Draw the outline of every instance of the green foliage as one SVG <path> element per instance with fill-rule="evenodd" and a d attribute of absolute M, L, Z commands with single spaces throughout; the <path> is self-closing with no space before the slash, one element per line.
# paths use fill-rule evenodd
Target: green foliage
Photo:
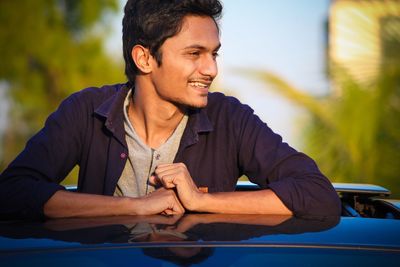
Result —
<path fill-rule="evenodd" d="M 22 148 L 28 138 L 42 126 L 46 117 L 59 105 L 60 101 L 73 92 L 89 86 L 98 86 L 103 84 L 124 81 L 122 62 L 117 62 L 105 53 L 103 45 L 107 27 L 107 17 L 118 8 L 118 0 L 101 0 L 97 1 L 87 0 L 21 0 L 17 1 L 5 0 L 0 2 L 0 51 L 1 55 L 0 66 L 0 81 L 4 81 L 8 88 L 8 97 L 11 102 L 11 109 L 7 131 L 3 137 L 4 151 L 2 160 L 0 157 L 0 169 L 10 162 Z"/>
<path fill-rule="evenodd" d="M 310 114 L 310 120 L 304 129 L 305 137 L 305 152 L 315 159 L 324 173 L 334 181 L 342 182 L 374 183 L 390 188 L 395 196 L 400 196 L 400 135 L 400 69 L 396 67 L 383 69 L 380 76 L 373 82 L 369 84 L 358 83 L 339 68 L 335 68 L 332 72 L 336 87 L 342 93 L 334 93 L 322 98 L 316 98 L 291 85 L 272 73 L 256 71 L 247 71 L 246 74 L 261 80 L 291 101 L 305 108 Z"/>

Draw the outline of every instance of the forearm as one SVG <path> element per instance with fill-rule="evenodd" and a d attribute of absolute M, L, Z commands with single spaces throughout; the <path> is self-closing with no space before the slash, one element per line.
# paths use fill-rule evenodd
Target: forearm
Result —
<path fill-rule="evenodd" d="M 292 212 L 286 207 L 275 193 L 271 190 L 267 189 L 268 190 L 263 190 L 247 192 L 233 192 L 207 193 L 201 194 L 200 198 L 193 206 L 191 210 L 201 212 L 203 212 L 237 214 L 264 214 L 287 215 L 292 215 Z"/>
<path fill-rule="evenodd" d="M 59 190 L 44 204 L 44 213 L 47 217 L 52 218 L 81 217 L 111 216 L 116 215 L 133 215 L 138 213 L 139 205 L 138 200 L 133 198 L 107 196 L 77 193 L 63 191 Z"/>
<path fill-rule="evenodd" d="M 108 196 L 77 193 L 62 191 L 57 191 L 45 204 L 43 208 L 44 213 L 47 217 L 52 218 L 81 217 L 115 216 L 118 215 L 151 215 L 163 213 L 168 215 L 181 214 L 185 211 L 173 190 L 169 190 L 161 188 L 148 195 L 137 198 Z"/>

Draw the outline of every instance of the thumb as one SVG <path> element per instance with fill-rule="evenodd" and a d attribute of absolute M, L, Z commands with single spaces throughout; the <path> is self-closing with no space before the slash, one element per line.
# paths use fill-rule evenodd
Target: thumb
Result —
<path fill-rule="evenodd" d="M 152 174 L 149 178 L 149 183 L 154 186 L 158 186 L 162 184 L 161 183 L 157 176 L 153 174 L 153 176 Z"/>

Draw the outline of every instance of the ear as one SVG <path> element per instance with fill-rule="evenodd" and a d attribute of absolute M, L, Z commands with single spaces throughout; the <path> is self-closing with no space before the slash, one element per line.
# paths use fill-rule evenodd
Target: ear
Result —
<path fill-rule="evenodd" d="M 145 74 L 151 73 L 152 69 L 150 62 L 151 58 L 150 51 L 146 48 L 140 45 L 135 45 L 132 49 L 131 55 L 134 62 L 139 70 Z"/>

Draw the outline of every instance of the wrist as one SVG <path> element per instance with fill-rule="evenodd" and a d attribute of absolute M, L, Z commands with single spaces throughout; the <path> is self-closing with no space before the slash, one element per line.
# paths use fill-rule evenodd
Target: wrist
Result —
<path fill-rule="evenodd" d="M 191 211 L 202 212 L 206 212 L 208 211 L 207 208 L 209 204 L 208 205 L 211 195 L 208 193 L 198 192 L 194 198 L 194 200 L 189 207 L 184 207 L 187 209 Z"/>
<path fill-rule="evenodd" d="M 125 212 L 125 214 L 130 215 L 140 215 L 143 213 L 142 206 L 140 203 L 141 198 L 124 197 L 123 200 L 123 204 Z"/>

